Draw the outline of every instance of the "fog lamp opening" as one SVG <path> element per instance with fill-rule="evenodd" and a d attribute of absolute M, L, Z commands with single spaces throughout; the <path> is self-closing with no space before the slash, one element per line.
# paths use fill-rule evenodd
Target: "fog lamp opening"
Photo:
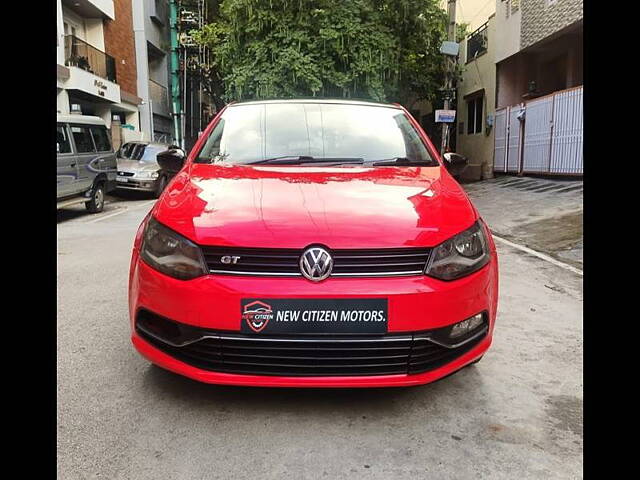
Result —
<path fill-rule="evenodd" d="M 475 330 L 479 327 L 484 324 L 483 314 L 479 313 L 461 322 L 457 323 L 453 325 L 449 334 L 449 338 L 454 339 L 466 336 Z"/>

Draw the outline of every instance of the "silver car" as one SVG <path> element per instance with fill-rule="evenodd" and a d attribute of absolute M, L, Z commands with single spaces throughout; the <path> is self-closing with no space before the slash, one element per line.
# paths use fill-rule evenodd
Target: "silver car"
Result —
<path fill-rule="evenodd" d="M 168 182 L 168 177 L 160 171 L 160 167 L 157 162 L 157 154 L 170 148 L 169 144 L 138 141 L 125 143 L 119 150 L 117 156 L 117 188 L 122 189 L 152 192 L 156 197 L 160 195 Z"/>

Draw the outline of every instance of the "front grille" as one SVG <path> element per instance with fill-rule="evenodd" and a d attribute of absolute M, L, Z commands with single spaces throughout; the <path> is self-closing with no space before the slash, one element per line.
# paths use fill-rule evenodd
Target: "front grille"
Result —
<path fill-rule="evenodd" d="M 215 274 L 238 275 L 274 276 L 301 276 L 299 262 L 304 249 L 279 249 L 201 246 L 210 272 Z M 394 276 L 417 275 L 422 274 L 429 256 L 430 248 L 395 248 L 393 249 L 343 249 L 331 250 L 334 264 L 331 276 L 336 277 L 345 276 Z M 236 264 L 224 264 L 221 260 L 223 256 L 239 257 Z"/>
<path fill-rule="evenodd" d="M 134 176 L 134 173 L 132 172 L 119 171 L 116 173 L 120 176 L 124 176 L 129 177 Z"/>
<path fill-rule="evenodd" d="M 238 374 L 292 376 L 361 376 L 423 373 L 435 369 L 452 361 L 478 344 L 486 333 L 457 348 L 448 348 L 435 344 L 427 339 L 429 332 L 377 335 L 314 335 L 276 336 L 248 335 L 192 329 L 207 337 L 182 346 L 171 345 L 151 334 L 153 327 L 149 328 L 146 324 L 149 318 L 158 319 L 146 311 L 136 322 L 136 330 L 140 336 L 163 352 L 185 363 L 204 370 Z"/>

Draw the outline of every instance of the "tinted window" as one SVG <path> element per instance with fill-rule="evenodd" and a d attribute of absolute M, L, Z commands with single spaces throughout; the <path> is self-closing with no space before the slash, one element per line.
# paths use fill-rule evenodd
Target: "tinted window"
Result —
<path fill-rule="evenodd" d="M 229 107 L 207 140 L 196 161 L 200 163 L 218 162 L 223 161 L 236 164 L 283 156 L 312 156 L 318 158 L 362 158 L 366 161 L 405 157 L 415 161 L 428 162 L 432 160 L 418 134 L 402 111 L 394 108 L 361 105 L 298 103 L 242 105 Z"/>
<path fill-rule="evenodd" d="M 71 146 L 69 137 L 65 126 L 59 123 L 57 126 L 57 153 L 71 153 Z"/>
<path fill-rule="evenodd" d="M 98 152 L 99 151 L 111 151 L 111 144 L 106 127 L 92 126 L 90 129 Z"/>
<path fill-rule="evenodd" d="M 90 132 L 88 127 L 80 126 L 71 126 L 71 130 L 74 140 L 76 147 L 78 153 L 94 152 L 95 151 L 93 143 Z"/>

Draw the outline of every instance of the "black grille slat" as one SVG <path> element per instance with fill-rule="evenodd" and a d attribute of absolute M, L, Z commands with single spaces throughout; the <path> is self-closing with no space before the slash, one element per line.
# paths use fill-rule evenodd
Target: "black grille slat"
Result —
<path fill-rule="evenodd" d="M 277 336 L 260 336 L 211 332 L 215 338 L 205 338 L 181 347 L 175 347 L 145 333 L 144 329 L 137 328 L 138 334 L 157 348 L 181 361 L 201 369 L 226 373 L 258 375 L 301 376 L 344 376 L 410 374 L 430 371 L 454 360 L 480 342 L 484 335 L 460 347 L 451 349 L 435 344 L 424 338 L 424 331 L 418 336 L 403 334 L 392 334 L 373 336 L 336 335 L 332 336 L 311 335 L 291 337 Z"/>
<path fill-rule="evenodd" d="M 210 271 L 215 274 L 240 275 L 249 275 L 300 276 L 299 260 L 304 250 L 300 249 L 282 249 L 227 247 L 201 246 L 205 260 Z M 421 275 L 428 260 L 431 248 L 422 248 L 408 247 L 404 248 L 376 249 L 344 249 L 331 251 L 334 261 L 333 274 L 339 276 L 414 275 Z M 226 264 L 221 262 L 222 256 L 231 256 L 240 257 L 236 264 Z"/>

